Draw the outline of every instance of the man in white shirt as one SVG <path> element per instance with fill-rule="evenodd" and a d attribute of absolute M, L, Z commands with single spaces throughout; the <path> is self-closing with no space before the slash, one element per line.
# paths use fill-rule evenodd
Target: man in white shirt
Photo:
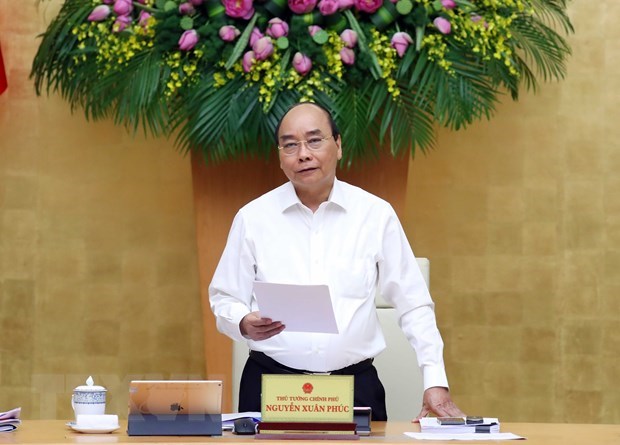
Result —
<path fill-rule="evenodd" d="M 355 376 L 355 406 L 371 406 L 374 420 L 387 420 L 384 390 L 371 360 L 386 347 L 374 305 L 377 286 L 386 301 L 398 310 L 400 326 L 416 351 L 424 380 L 423 406 L 417 418 L 433 413 L 443 417 L 464 415 L 451 399 L 443 361 L 443 343 L 436 324 L 433 303 L 401 225 L 392 207 L 382 199 L 336 179 L 337 164 L 342 155 L 341 136 L 329 112 L 316 104 L 303 103 L 292 106 L 280 121 L 276 130 L 280 164 L 289 182 L 256 199 L 240 209 L 234 220 L 226 246 L 209 289 L 211 307 L 216 317 L 218 329 L 236 341 L 247 341 L 251 351 L 241 378 L 238 411 L 260 411 L 261 374 L 266 373 L 291 373 L 328 372 Z M 328 284 L 340 334 L 323 334 L 287 332 L 285 326 L 277 320 L 261 318 L 252 291 L 254 280 L 290 284 Z"/>

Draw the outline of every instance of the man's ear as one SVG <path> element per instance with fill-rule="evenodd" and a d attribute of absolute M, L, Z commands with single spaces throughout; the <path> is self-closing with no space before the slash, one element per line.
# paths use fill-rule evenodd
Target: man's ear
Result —
<path fill-rule="evenodd" d="M 341 137 L 341 135 L 338 135 L 335 139 L 335 141 L 338 147 L 338 155 L 337 159 L 340 160 L 342 157 Z"/>

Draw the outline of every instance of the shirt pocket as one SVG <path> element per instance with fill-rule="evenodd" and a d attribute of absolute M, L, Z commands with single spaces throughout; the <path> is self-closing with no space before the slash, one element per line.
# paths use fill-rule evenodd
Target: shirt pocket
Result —
<path fill-rule="evenodd" d="M 331 276 L 330 281 L 330 289 L 333 298 L 365 299 L 370 295 L 374 296 L 377 273 L 375 263 L 369 259 L 348 259 L 336 258 L 330 269 Z"/>

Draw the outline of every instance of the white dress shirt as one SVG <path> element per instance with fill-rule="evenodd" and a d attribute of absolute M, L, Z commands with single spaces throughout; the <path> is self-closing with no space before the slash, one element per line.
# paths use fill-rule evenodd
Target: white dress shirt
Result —
<path fill-rule="evenodd" d="M 392 207 L 385 201 L 355 186 L 336 180 L 329 198 L 314 213 L 300 202 L 291 183 L 287 183 L 254 200 L 239 210 L 233 222 L 227 243 L 209 288 L 210 302 L 219 331 L 238 341 L 247 341 L 250 349 L 263 352 L 286 366 L 316 372 L 336 370 L 378 355 L 386 346 L 375 309 L 375 296 L 378 288 L 385 300 L 396 308 L 401 328 L 414 348 L 423 374 L 425 389 L 434 386 L 448 386 L 443 360 L 443 342 L 436 324 L 434 305 L 402 227 Z M 288 284 L 328 284 L 340 334 L 298 333 L 285 331 L 264 341 L 253 341 L 242 337 L 239 326 L 241 319 L 250 312 L 259 310 L 252 290 L 254 280 Z"/>

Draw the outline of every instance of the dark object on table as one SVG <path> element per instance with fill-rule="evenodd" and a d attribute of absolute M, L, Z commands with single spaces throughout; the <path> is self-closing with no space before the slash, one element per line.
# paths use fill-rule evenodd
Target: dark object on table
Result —
<path fill-rule="evenodd" d="M 473 424 L 480 424 L 484 423 L 484 418 L 479 416 L 467 416 L 466 419 L 466 424 L 470 425 Z"/>
<path fill-rule="evenodd" d="M 256 434 L 256 424 L 252 418 L 248 417 L 243 417 L 245 418 L 240 418 L 235 420 L 233 424 L 233 428 L 232 430 L 233 434 L 244 435 L 252 435 Z"/>

